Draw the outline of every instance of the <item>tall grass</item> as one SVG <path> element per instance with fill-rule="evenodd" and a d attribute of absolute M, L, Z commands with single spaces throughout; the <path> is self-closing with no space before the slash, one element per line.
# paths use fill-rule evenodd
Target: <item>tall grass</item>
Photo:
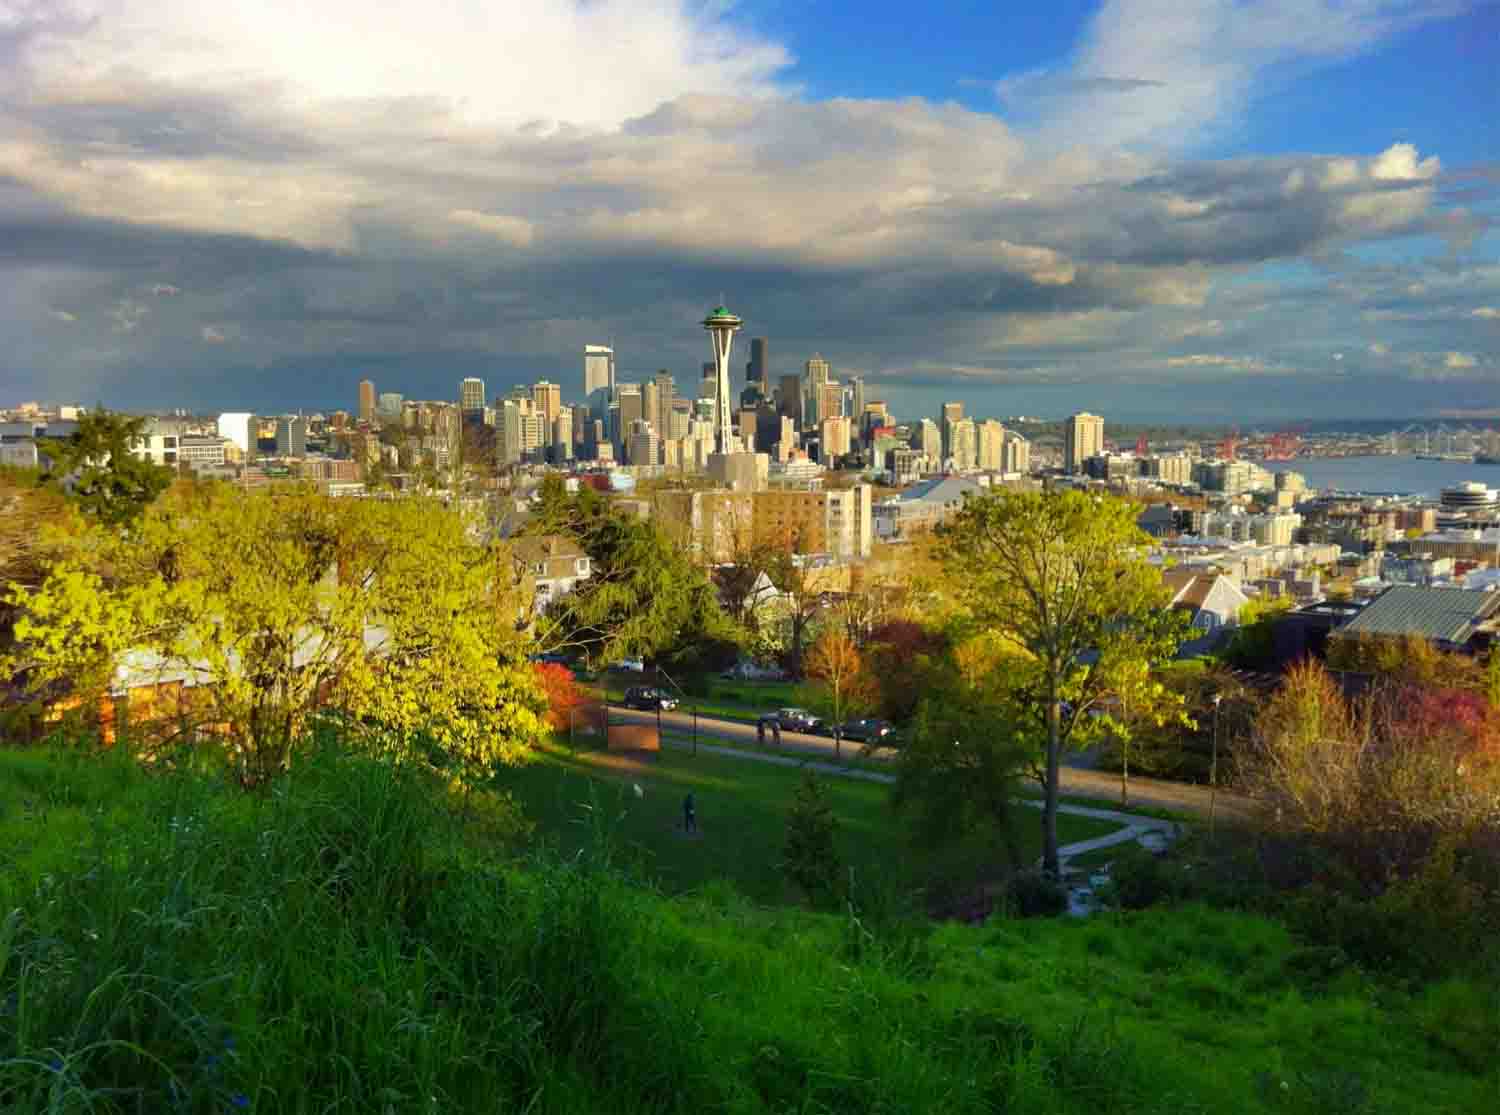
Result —
<path fill-rule="evenodd" d="M 1150 1112 L 1315 1110 L 1316 1096 L 1354 1097 L 1365 1111 L 1477 1111 L 1494 1095 L 1495 1072 L 1481 1056 L 1486 1029 L 1454 1023 L 1475 999 L 1458 983 L 1427 996 L 1412 1017 L 1452 1029 L 1449 1046 L 1426 1040 L 1420 1025 L 1397 1025 L 1358 975 L 1336 976 L 1303 994 L 1290 935 L 1270 922 L 1189 907 L 1075 924 L 1036 922 L 920 929 L 869 894 L 838 916 L 759 908 L 722 883 L 671 901 L 629 878 L 612 851 L 613 813 L 592 801 L 589 838 L 576 855 L 537 854 L 517 869 L 423 776 L 326 751 L 262 794 L 235 793 L 209 771 L 149 775 L 115 761 L 0 754 L 0 1112 L 852 1112 Z"/>

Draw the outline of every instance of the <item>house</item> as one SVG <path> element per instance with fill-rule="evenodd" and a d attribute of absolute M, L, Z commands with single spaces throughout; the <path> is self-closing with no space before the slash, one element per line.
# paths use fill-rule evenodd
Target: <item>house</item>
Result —
<path fill-rule="evenodd" d="M 577 585 L 591 576 L 590 560 L 578 543 L 562 535 L 546 535 L 520 538 L 514 544 L 512 552 L 519 582 L 533 602 L 533 609 L 540 610 L 575 589 Z"/>
<path fill-rule="evenodd" d="M 1394 585 L 1368 603 L 1356 617 L 1338 631 L 1336 638 L 1419 636 L 1435 643 L 1439 649 L 1454 651 L 1476 651 L 1490 645 L 1500 624 L 1500 593 L 1465 588 Z"/>
<path fill-rule="evenodd" d="M 1173 570 L 1163 573 L 1163 580 L 1172 595 L 1169 606 L 1188 613 L 1195 634 L 1179 651 L 1179 655 L 1187 657 L 1208 652 L 1218 643 L 1224 630 L 1237 625 L 1241 609 L 1248 603 L 1248 598 L 1227 575 L 1213 570 Z"/>

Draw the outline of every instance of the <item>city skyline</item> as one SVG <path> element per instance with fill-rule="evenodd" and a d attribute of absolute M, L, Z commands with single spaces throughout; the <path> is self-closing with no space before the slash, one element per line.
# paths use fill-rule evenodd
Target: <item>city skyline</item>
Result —
<path fill-rule="evenodd" d="M 666 366 L 687 389 L 702 349 L 691 323 L 720 293 L 770 345 L 769 381 L 798 370 L 816 351 L 899 413 L 930 413 L 945 395 L 989 413 L 1064 415 L 1085 407 L 1129 420 L 1396 417 L 1494 409 L 1500 402 L 1500 251 L 1494 231 L 1500 149 L 1490 128 L 1495 5 L 1325 0 L 1065 3 L 1048 12 L 933 12 L 934 33 L 913 47 L 900 12 L 888 5 L 701 5 L 651 0 L 629 6 L 631 35 L 620 35 L 623 5 L 524 2 L 475 17 L 452 4 L 396 4 L 378 17 L 337 1 L 311 33 L 282 0 L 201 11 L 167 0 L 125 0 L 86 17 L 30 6 L 0 43 L 0 111 L 16 141 L 0 158 L 9 186 L 0 196 L 0 381 L 13 402 L 38 397 L 134 409 L 340 409 L 364 376 L 425 398 L 447 398 L 464 376 L 484 378 L 491 396 L 542 378 L 571 387 L 584 343 L 618 345 L 621 379 L 643 380 Z M 554 80 L 584 43 L 602 59 L 585 82 Z M 834 31 L 853 17 L 864 31 L 858 44 Z"/>

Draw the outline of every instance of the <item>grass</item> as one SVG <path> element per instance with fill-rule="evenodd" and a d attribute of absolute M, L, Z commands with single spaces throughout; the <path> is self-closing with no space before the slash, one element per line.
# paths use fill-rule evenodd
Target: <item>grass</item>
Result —
<path fill-rule="evenodd" d="M 977 929 L 753 905 L 723 883 L 671 900 L 623 876 L 601 825 L 571 860 L 542 854 L 516 867 L 500 863 L 484 832 L 456 816 L 442 790 L 416 774 L 330 753 L 313 758 L 265 793 L 242 795 L 208 774 L 148 774 L 118 761 L 0 753 L 0 1112 L 27 1112 L 531 1112 L 535 1115 L 727 1112 L 1133 1113 L 1471 1113 L 1500 1106 L 1500 1079 L 1492 1057 L 1500 1022 L 1488 991 L 1456 980 L 1408 994 L 1300 943 L 1274 921 L 1191 906 L 1071 921 L 999 921 Z"/>
<path fill-rule="evenodd" d="M 778 865 L 785 835 L 786 813 L 802 774 L 798 768 L 668 748 L 639 770 L 620 771 L 602 753 L 552 746 L 540 751 L 538 763 L 505 771 L 501 780 L 545 839 L 564 857 L 574 856 L 592 838 L 591 823 L 608 823 L 613 839 L 634 857 L 642 871 L 669 893 L 682 893 L 726 878 L 742 893 L 760 902 L 780 902 L 788 898 Z M 879 783 L 828 775 L 824 781 L 841 830 L 841 855 L 857 874 L 908 889 L 924 883 L 933 867 L 951 874 L 970 864 L 976 849 L 959 849 L 951 858 L 919 866 L 908 845 L 901 822 L 888 805 L 889 787 Z M 1058 819 L 1060 839 L 1065 842 L 1087 839 L 1117 830 L 1114 823 L 1064 815 Z M 1017 818 L 1025 856 L 1040 855 L 1039 824 L 1027 809 Z M 681 831 L 683 797 L 690 791 L 694 794 L 701 838 L 689 839 Z M 644 796 L 637 799 L 633 786 L 640 785 Z"/>
<path fill-rule="evenodd" d="M 682 711 L 688 711 L 696 705 L 700 715 L 745 721 L 753 721 L 762 714 L 784 706 L 797 706 L 796 684 L 791 682 L 730 681 L 712 677 L 708 682 L 708 692 L 698 697 L 679 693 Z M 657 685 L 650 675 L 634 675 L 605 672 L 594 683 L 597 691 L 607 690 L 612 700 L 618 701 L 628 687 L 640 684 Z M 672 688 L 663 682 L 663 688 Z"/>

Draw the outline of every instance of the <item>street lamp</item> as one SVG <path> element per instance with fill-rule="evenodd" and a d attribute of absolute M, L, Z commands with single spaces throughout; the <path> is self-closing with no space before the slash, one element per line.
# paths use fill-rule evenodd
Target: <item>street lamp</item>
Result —
<path fill-rule="evenodd" d="M 1209 832 L 1212 839 L 1215 829 L 1217 774 L 1218 743 L 1219 733 L 1219 711 L 1222 698 L 1221 694 L 1216 693 L 1212 698 L 1212 702 L 1214 710 L 1213 717 L 1210 780 L 1211 788 L 1209 818 Z"/>

